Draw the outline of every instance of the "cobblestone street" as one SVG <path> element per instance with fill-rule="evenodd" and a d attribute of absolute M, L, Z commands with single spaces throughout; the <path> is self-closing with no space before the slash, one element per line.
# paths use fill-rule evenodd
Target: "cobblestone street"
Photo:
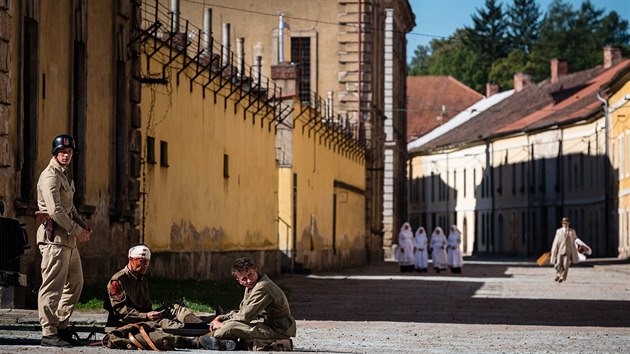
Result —
<path fill-rule="evenodd" d="M 559 285 L 553 281 L 554 271 L 550 266 L 538 267 L 532 262 L 467 262 L 462 274 L 438 273 L 399 273 L 396 263 L 383 263 L 333 274 L 291 275 L 275 278 L 276 282 L 289 288 L 292 311 L 298 322 L 298 334 L 294 341 L 295 351 L 337 353 L 436 353 L 493 352 L 500 353 L 549 352 L 573 353 L 578 352 L 601 353 L 626 352 L 630 344 L 630 263 L 609 259 L 594 259 L 571 268 L 567 282 Z M 110 352 L 100 346 L 53 350 L 38 346 L 39 332 L 9 331 L 3 329 L 0 335 L 0 353 L 24 352 L 35 353 L 68 352 Z M 3 309 L 0 313 L 0 322 L 5 325 L 12 322 L 37 323 L 36 311 L 10 311 Z M 74 313 L 74 323 L 99 323 L 105 320 L 104 313 Z"/>

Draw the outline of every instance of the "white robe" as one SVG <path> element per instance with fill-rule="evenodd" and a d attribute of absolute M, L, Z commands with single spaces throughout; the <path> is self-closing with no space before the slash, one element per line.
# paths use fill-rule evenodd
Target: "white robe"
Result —
<path fill-rule="evenodd" d="M 459 232 L 451 232 L 448 237 L 447 244 L 448 242 L 448 266 L 454 268 L 461 268 L 463 265 L 463 261 L 462 254 L 460 249 L 461 241 L 461 236 Z"/>
<path fill-rule="evenodd" d="M 587 250 L 582 253 L 578 251 L 578 255 L 579 261 L 585 261 L 587 257 L 586 256 L 592 254 L 592 250 L 588 245 L 578 238 L 576 238 L 575 243 L 576 250 L 577 249 L 579 249 L 579 246 L 583 246 Z"/>
<path fill-rule="evenodd" d="M 434 268 L 445 269 L 447 260 L 446 249 L 447 240 L 444 234 L 433 234 L 431 238 L 432 258 Z"/>
<path fill-rule="evenodd" d="M 414 245 L 413 234 L 411 230 L 401 230 L 399 234 L 398 245 L 396 252 L 396 258 L 400 265 L 413 265 L 415 261 L 414 249 Z"/>
<path fill-rule="evenodd" d="M 416 249 L 415 254 L 415 269 L 424 269 L 428 268 L 428 239 L 426 233 L 421 233 L 417 232 L 415 236 L 415 245 Z"/>

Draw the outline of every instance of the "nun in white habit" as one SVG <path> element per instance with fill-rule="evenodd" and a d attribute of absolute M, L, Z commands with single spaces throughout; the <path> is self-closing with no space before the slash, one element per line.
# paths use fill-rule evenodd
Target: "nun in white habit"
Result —
<path fill-rule="evenodd" d="M 430 244 L 432 249 L 432 258 L 433 266 L 436 272 L 440 273 L 440 270 L 446 270 L 447 254 L 446 252 L 447 240 L 441 227 L 437 226 L 431 236 Z"/>
<path fill-rule="evenodd" d="M 461 269 L 463 265 L 463 261 L 462 254 L 460 249 L 461 243 L 461 233 L 458 229 L 456 225 L 451 225 L 450 232 L 447 240 L 448 248 L 448 265 L 452 273 L 461 273 Z"/>
<path fill-rule="evenodd" d="M 419 272 L 427 272 L 428 266 L 428 238 L 425 230 L 423 227 L 419 227 L 415 234 L 415 270 Z"/>
<path fill-rule="evenodd" d="M 398 260 L 401 272 L 412 272 L 414 269 L 415 258 L 414 251 L 414 239 L 413 232 L 409 223 L 405 222 L 402 227 L 399 234 L 398 243 L 398 247 L 396 251 L 396 259 Z"/>

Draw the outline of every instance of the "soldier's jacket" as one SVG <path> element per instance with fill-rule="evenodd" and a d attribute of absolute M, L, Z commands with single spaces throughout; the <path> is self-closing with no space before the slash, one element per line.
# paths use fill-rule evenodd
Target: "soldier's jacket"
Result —
<path fill-rule="evenodd" d="M 258 281 L 252 289 L 245 288 L 244 297 L 240 304 L 239 309 L 220 316 L 220 321 L 233 320 L 249 324 L 255 322 L 263 322 L 275 331 L 288 337 L 295 337 L 296 333 L 296 329 L 295 320 L 291 314 L 288 301 L 283 291 L 272 281 L 264 274 L 260 272 Z"/>
<path fill-rule="evenodd" d="M 127 266 L 112 276 L 107 286 L 109 304 L 104 304 L 109 313 L 107 326 L 119 326 L 123 324 L 133 323 L 143 321 L 147 321 L 147 312 L 152 311 L 152 303 L 150 299 L 147 280 L 145 276 L 135 276 Z"/>
<path fill-rule="evenodd" d="M 67 177 L 66 173 L 66 169 L 53 157 L 46 168 L 41 172 L 37 185 L 37 200 L 39 210 L 48 213 L 55 223 L 53 243 L 75 248 L 76 246 L 76 237 L 82 233 L 83 229 L 75 220 L 83 222 L 78 215 L 73 203 L 73 198 L 75 190 L 74 182 Z M 46 239 L 44 227 L 41 224 L 37 233 L 37 243 L 50 243 Z"/>

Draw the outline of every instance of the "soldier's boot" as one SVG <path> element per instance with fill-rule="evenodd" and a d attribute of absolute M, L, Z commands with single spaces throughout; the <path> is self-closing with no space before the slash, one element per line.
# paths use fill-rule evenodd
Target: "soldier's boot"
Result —
<path fill-rule="evenodd" d="M 201 346 L 198 338 L 191 338 L 183 336 L 175 336 L 175 346 L 176 348 L 185 349 L 197 349 L 201 348 Z"/>
<path fill-rule="evenodd" d="M 184 328 L 189 329 L 208 329 L 209 331 L 209 324 L 204 321 L 195 315 L 193 314 L 187 314 L 184 318 Z"/>
<path fill-rule="evenodd" d="M 291 339 L 264 340 L 265 339 L 254 339 L 251 344 L 250 350 L 255 351 L 293 351 L 293 346 Z"/>
<path fill-rule="evenodd" d="M 187 324 L 193 324 L 206 323 L 194 314 L 190 313 L 184 317 L 184 323 Z"/>
<path fill-rule="evenodd" d="M 220 340 L 213 336 L 209 335 L 206 335 L 199 337 L 199 342 L 202 348 L 210 350 L 224 350 L 231 351 L 235 350 L 236 346 L 236 342 L 232 340 Z"/>

